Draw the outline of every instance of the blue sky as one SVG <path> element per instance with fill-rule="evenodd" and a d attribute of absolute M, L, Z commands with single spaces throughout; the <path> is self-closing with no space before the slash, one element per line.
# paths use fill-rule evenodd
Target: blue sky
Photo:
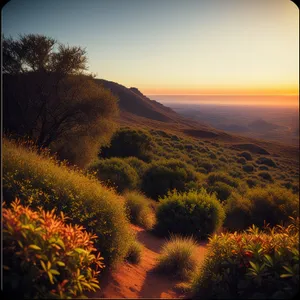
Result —
<path fill-rule="evenodd" d="M 174 0 L 104 0 L 59 0 L 12 0 L 2 9 L 3 35 L 15 37 L 19 34 L 34 33 L 44 34 L 55 38 L 60 42 L 72 45 L 79 45 L 86 48 L 91 72 L 97 73 L 97 77 L 118 82 L 126 86 L 135 86 L 147 94 L 164 94 L 265 93 L 295 93 L 298 89 L 299 67 L 299 10 L 290 0 L 188 0 L 184 1 Z"/>

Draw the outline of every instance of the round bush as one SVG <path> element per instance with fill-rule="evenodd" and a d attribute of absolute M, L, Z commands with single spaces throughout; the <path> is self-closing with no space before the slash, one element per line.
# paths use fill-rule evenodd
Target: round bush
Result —
<path fill-rule="evenodd" d="M 243 152 L 238 155 L 238 156 L 242 157 L 249 161 L 251 161 L 253 159 L 251 154 L 248 152 Z"/>
<path fill-rule="evenodd" d="M 222 224 L 225 216 L 224 211 L 221 205 L 214 195 L 209 195 L 203 188 L 198 192 L 192 191 L 180 194 L 176 192 L 170 193 L 165 197 L 161 199 L 156 211 L 157 223 L 155 227 L 157 234 L 167 235 L 170 233 L 185 235 L 192 235 L 198 239 L 205 238 L 219 228 Z"/>
<path fill-rule="evenodd" d="M 109 186 L 115 187 L 118 192 L 122 192 L 126 189 L 131 190 L 136 188 L 138 183 L 139 178 L 137 173 L 128 163 L 121 159 L 117 158 L 109 158 L 111 159 L 99 160 L 93 163 L 89 168 L 90 171 L 95 172 L 98 179 L 99 179 Z"/>
<path fill-rule="evenodd" d="M 254 169 L 253 165 L 249 164 L 244 165 L 242 167 L 243 171 L 246 171 L 244 172 L 250 173 L 254 171 Z"/>
<path fill-rule="evenodd" d="M 272 167 L 277 167 L 276 163 L 271 159 L 269 158 L 263 157 L 259 157 L 256 161 L 257 164 L 261 164 L 266 165 Z"/>
<path fill-rule="evenodd" d="M 169 160 L 164 160 L 151 164 L 144 174 L 142 181 L 142 190 L 147 196 L 151 198 L 156 199 L 161 196 L 166 195 L 168 191 L 171 191 L 175 189 L 178 191 L 185 191 L 188 183 L 192 181 L 197 181 L 197 174 L 192 167 L 181 161 L 174 159 Z"/>
<path fill-rule="evenodd" d="M 105 158 L 114 157 L 127 157 L 134 156 L 143 159 L 147 159 L 149 155 L 149 150 L 152 143 L 152 139 L 150 135 L 146 131 L 138 130 L 127 128 L 123 128 L 115 133 L 111 141 L 111 146 L 107 147 L 101 149 L 100 156 Z"/>
<path fill-rule="evenodd" d="M 236 188 L 237 186 L 238 188 L 238 183 L 236 179 L 235 179 L 229 175 L 223 172 L 216 172 L 209 174 L 207 178 L 207 182 L 211 185 L 212 185 L 216 182 L 221 182 L 226 183 L 226 184 Z"/>
<path fill-rule="evenodd" d="M 266 172 L 261 172 L 257 174 L 259 175 L 257 176 L 259 176 L 264 179 L 268 181 L 271 181 L 272 183 L 273 179 L 270 173 Z"/>
<path fill-rule="evenodd" d="M 173 275 L 182 279 L 188 279 L 192 273 L 196 270 L 197 266 L 197 257 L 196 253 L 197 247 L 197 243 L 190 237 L 171 236 L 170 240 L 166 242 L 163 246 L 160 254 L 158 259 L 157 270 L 168 274 Z"/>
<path fill-rule="evenodd" d="M 131 167 L 135 169 L 135 170 L 139 176 L 140 177 L 142 177 L 144 173 L 147 168 L 147 163 L 146 163 L 142 160 L 141 160 L 136 157 L 127 157 L 129 158 L 124 158 L 124 162 L 125 160 Z"/>
<path fill-rule="evenodd" d="M 233 188 L 227 184 L 223 182 L 216 182 L 213 186 L 209 186 L 207 190 L 210 192 L 215 192 L 218 199 L 222 201 L 226 200 L 229 197 L 233 190 Z"/>
<path fill-rule="evenodd" d="M 243 157 L 241 157 L 237 159 L 237 162 L 241 164 L 246 164 L 246 159 Z"/>
<path fill-rule="evenodd" d="M 225 209 L 226 217 L 224 223 L 224 227 L 232 231 L 237 231 L 242 230 L 248 227 L 251 223 L 251 218 L 252 206 L 250 200 L 247 198 L 242 196 L 236 192 L 233 192 L 226 202 Z"/>
<path fill-rule="evenodd" d="M 27 207 L 21 206 L 19 200 L 13 202 L 10 208 L 3 207 L 3 225 L 4 283 L 4 295 L 10 299 L 21 299 L 80 298 L 84 291 L 95 291 L 95 288 L 99 289 L 97 277 L 103 267 L 101 260 L 100 253 L 96 254 L 93 241 L 97 236 L 88 233 L 80 226 L 71 226 L 66 224 L 64 216 L 58 217 L 55 215 L 54 210 L 50 212 L 46 212 L 41 209 L 34 211 Z"/>
<path fill-rule="evenodd" d="M 295 217 L 299 215 L 299 201 L 298 197 L 289 190 L 283 188 L 276 185 L 270 185 L 265 188 L 259 188 L 259 187 L 249 190 L 246 196 L 251 203 L 251 223 L 252 223 L 258 226 L 263 226 L 265 221 L 271 225 L 274 225 L 289 221 L 289 216 Z"/>

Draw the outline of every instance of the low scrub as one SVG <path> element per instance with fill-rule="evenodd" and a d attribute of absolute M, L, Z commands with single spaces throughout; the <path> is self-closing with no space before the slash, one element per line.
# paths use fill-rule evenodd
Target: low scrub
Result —
<path fill-rule="evenodd" d="M 225 226 L 231 230 L 239 230 L 244 229 L 252 224 L 262 227 L 267 223 L 273 226 L 281 223 L 285 223 L 289 221 L 289 216 L 297 217 L 299 214 L 299 202 L 298 197 L 289 190 L 275 185 L 270 185 L 264 188 L 257 187 L 250 189 L 242 196 L 234 192 L 228 199 L 225 207 L 226 215 Z"/>
<path fill-rule="evenodd" d="M 212 185 L 216 182 L 222 182 L 226 183 L 226 184 L 236 188 L 237 186 L 238 188 L 238 181 L 229 175 L 223 172 L 215 172 L 210 174 L 209 174 L 207 178 L 208 183 Z"/>
<path fill-rule="evenodd" d="M 245 164 L 247 165 L 243 165 L 242 168 L 244 172 L 250 173 L 254 171 L 255 170 L 253 165 L 249 164 Z"/>
<path fill-rule="evenodd" d="M 151 229 L 153 226 L 155 221 L 155 217 L 150 207 L 150 200 L 141 194 L 137 192 L 129 192 L 124 195 L 125 201 L 125 205 L 127 209 L 129 216 L 130 221 L 135 224 L 140 226 L 146 229 Z"/>
<path fill-rule="evenodd" d="M 120 193 L 127 189 L 132 190 L 136 188 L 139 182 L 139 178 L 137 173 L 134 168 L 131 167 L 127 162 L 122 159 L 118 158 L 111 158 L 109 159 L 99 160 L 95 162 L 89 166 L 89 171 L 95 172 L 97 178 L 108 186 L 113 187 Z"/>
<path fill-rule="evenodd" d="M 72 224 L 82 224 L 89 231 L 93 231 L 98 237 L 96 244 L 101 249 L 101 253 L 105 260 L 105 265 L 110 265 L 122 260 L 125 256 L 130 242 L 133 238 L 128 220 L 127 220 L 125 208 L 120 197 L 111 190 L 104 187 L 93 177 L 84 175 L 83 173 L 75 169 L 70 168 L 63 164 L 58 162 L 44 151 L 40 151 L 39 156 L 33 147 L 29 148 L 25 148 L 21 145 L 4 139 L 3 144 L 3 194 L 5 201 L 9 202 L 13 201 L 16 197 L 20 198 L 21 203 L 28 204 L 32 207 L 36 207 L 40 206 L 47 210 L 51 210 L 54 208 L 66 214 Z"/>
<path fill-rule="evenodd" d="M 139 159 L 135 157 L 127 157 L 129 158 L 124 158 L 124 161 L 128 163 L 131 167 L 135 169 L 140 178 L 142 177 L 147 168 L 147 163 L 143 162 L 145 161 Z"/>
<path fill-rule="evenodd" d="M 259 157 L 256 161 L 257 164 L 261 164 L 266 165 L 272 167 L 277 167 L 276 163 L 270 158 L 263 157 Z"/>
<path fill-rule="evenodd" d="M 233 188 L 229 185 L 223 182 L 216 182 L 214 185 L 210 186 L 209 186 L 207 190 L 210 192 L 212 192 L 216 193 L 217 199 L 219 199 L 221 202 L 227 199 L 231 194 L 233 190 Z"/>
<path fill-rule="evenodd" d="M 157 234 L 167 235 L 171 233 L 183 235 L 192 235 L 196 238 L 201 239 L 206 238 L 221 226 L 225 217 L 223 208 L 213 193 L 213 195 L 208 194 L 203 188 L 199 192 L 193 191 L 180 194 L 176 192 L 170 193 L 168 195 L 161 199 L 156 212 L 157 223 L 155 227 Z"/>
<path fill-rule="evenodd" d="M 166 242 L 163 246 L 160 254 L 158 259 L 157 270 L 164 273 L 172 275 L 181 279 L 186 279 L 190 278 L 192 273 L 196 271 L 197 265 L 197 255 L 196 257 L 197 244 L 191 237 L 187 237 L 171 236 L 170 240 Z"/>
<path fill-rule="evenodd" d="M 193 284 L 194 298 L 202 297 L 206 299 L 217 299 L 221 298 L 234 299 L 287 299 L 295 297 L 299 290 L 299 219 L 293 224 L 286 228 L 279 226 L 272 228 L 266 228 L 264 232 L 260 231 L 254 226 L 246 232 L 240 233 L 215 235 L 209 240 L 208 249 L 208 253 L 199 273 L 195 276 Z"/>
<path fill-rule="evenodd" d="M 99 156 L 104 158 L 117 157 L 127 157 L 134 156 L 143 159 L 147 159 L 152 142 L 151 136 L 146 131 L 127 128 L 122 128 L 116 132 L 112 138 L 110 146 L 102 148 Z"/>
<path fill-rule="evenodd" d="M 133 241 L 130 245 L 127 254 L 126 259 L 129 263 L 136 264 L 140 263 L 141 259 L 142 249 L 143 248 L 142 244 L 136 241 Z"/>
<path fill-rule="evenodd" d="M 251 161 L 253 159 L 251 153 L 244 151 L 246 152 L 243 152 L 237 155 L 244 158 L 248 161 Z"/>
<path fill-rule="evenodd" d="M 82 226 L 74 226 L 66 224 L 63 214 L 59 217 L 56 216 L 54 210 L 47 212 L 41 209 L 34 211 L 27 207 L 20 205 L 20 201 L 18 200 L 13 202 L 9 208 L 4 205 L 3 212 L 3 245 L 4 293 L 7 298 L 21 299 L 26 298 L 32 299 L 51 298 L 79 298 L 86 291 L 96 291 L 99 287 L 97 278 L 100 271 L 104 266 L 102 263 L 103 258 L 95 252 L 94 241 L 92 241 L 98 237 L 85 231 Z"/>
<path fill-rule="evenodd" d="M 197 174 L 192 167 L 183 162 L 179 160 L 173 159 L 168 160 L 162 160 L 151 164 L 144 174 L 142 181 L 142 191 L 149 197 L 154 199 L 166 195 L 170 191 L 175 189 L 179 191 L 183 191 L 187 190 L 187 184 L 192 181 L 197 181 Z"/>
<path fill-rule="evenodd" d="M 260 177 L 267 181 L 272 182 L 273 182 L 273 180 L 272 175 L 268 172 L 259 172 L 258 175 Z"/>

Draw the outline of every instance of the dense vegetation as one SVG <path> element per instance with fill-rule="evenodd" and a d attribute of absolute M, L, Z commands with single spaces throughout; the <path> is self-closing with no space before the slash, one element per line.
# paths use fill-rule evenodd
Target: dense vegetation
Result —
<path fill-rule="evenodd" d="M 261 231 L 254 226 L 246 232 L 240 233 L 215 235 L 209 239 L 209 252 L 202 267 L 194 279 L 193 288 L 196 297 L 202 297 L 210 299 L 226 298 L 231 299 L 278 299 L 293 298 L 299 291 L 299 219 L 296 222 L 286 227 L 277 226 L 273 228 L 268 227 Z"/>
<path fill-rule="evenodd" d="M 133 239 L 126 216 L 126 210 L 119 196 L 112 191 L 100 185 L 98 181 L 90 176 L 86 176 L 78 170 L 72 169 L 57 161 L 43 151 L 38 155 L 35 148 L 25 148 L 20 145 L 5 139 L 3 143 L 3 190 L 4 200 L 9 203 L 17 197 L 25 204 L 35 208 L 41 206 L 48 211 L 54 208 L 64 213 L 72 223 L 83 225 L 88 231 L 93 232 L 98 236 L 96 244 L 100 249 L 106 265 L 111 265 L 121 260 L 126 256 L 130 241 Z"/>
<path fill-rule="evenodd" d="M 207 237 L 221 227 L 225 216 L 223 208 L 214 195 L 210 195 L 203 189 L 199 192 L 195 192 L 191 191 L 183 194 L 178 194 L 177 192 L 171 193 L 161 199 L 157 209 L 156 217 L 157 217 L 156 231 L 160 234 L 166 235 L 170 233 L 185 235 L 192 235 L 199 239 Z"/>
<path fill-rule="evenodd" d="M 97 277 L 103 267 L 101 253 L 95 254 L 94 241 L 98 236 L 85 232 L 82 226 L 74 225 L 67 225 L 63 213 L 59 218 L 55 215 L 54 210 L 47 212 L 41 209 L 34 211 L 21 205 L 19 200 L 12 203 L 10 208 L 3 207 L 3 220 L 4 224 L 3 233 L 3 249 L 4 259 L 3 264 L 4 274 L 5 298 L 20 299 L 27 298 L 31 299 L 52 298 L 74 298 L 82 296 L 84 291 L 94 291 L 99 288 Z"/>
<path fill-rule="evenodd" d="M 177 126 L 174 132 L 146 127 L 122 126 L 116 131 L 115 117 L 118 110 L 116 97 L 100 85 L 87 72 L 87 58 L 83 48 L 57 45 L 54 39 L 39 35 L 24 35 L 17 40 L 3 39 L 4 127 L 7 134 L 3 141 L 3 194 L 6 205 L 4 209 L 4 275 L 8 286 L 5 292 L 11 296 L 33 298 L 58 298 L 83 296 L 84 291 L 97 289 L 99 268 L 113 267 L 125 259 L 132 263 L 140 263 L 144 246 L 136 241 L 129 222 L 142 227 L 154 234 L 172 236 L 162 249 L 157 268 L 164 272 L 171 273 L 187 280 L 193 278 L 193 291 L 196 296 L 239 298 L 250 297 L 292 297 L 299 287 L 299 223 L 299 170 L 293 160 L 286 155 L 279 155 L 254 144 L 229 145 L 216 135 L 194 138 L 183 134 L 189 132 Z M 194 254 L 198 241 L 209 239 L 209 254 L 200 272 L 196 273 L 196 260 Z"/>

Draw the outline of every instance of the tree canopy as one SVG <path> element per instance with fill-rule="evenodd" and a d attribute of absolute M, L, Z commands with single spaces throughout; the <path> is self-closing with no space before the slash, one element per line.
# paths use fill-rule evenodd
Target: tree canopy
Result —
<path fill-rule="evenodd" d="M 4 129 L 19 136 L 26 136 L 32 139 L 41 147 L 49 147 L 58 153 L 63 158 L 80 165 L 88 163 L 88 159 L 84 159 L 92 151 L 96 158 L 99 148 L 113 132 L 113 118 L 118 111 L 117 100 L 111 93 L 102 86 L 94 81 L 93 76 L 87 73 L 87 58 L 85 50 L 78 46 L 71 46 L 58 43 L 53 38 L 41 35 L 30 34 L 21 36 L 17 40 L 3 38 L 3 91 Z"/>

